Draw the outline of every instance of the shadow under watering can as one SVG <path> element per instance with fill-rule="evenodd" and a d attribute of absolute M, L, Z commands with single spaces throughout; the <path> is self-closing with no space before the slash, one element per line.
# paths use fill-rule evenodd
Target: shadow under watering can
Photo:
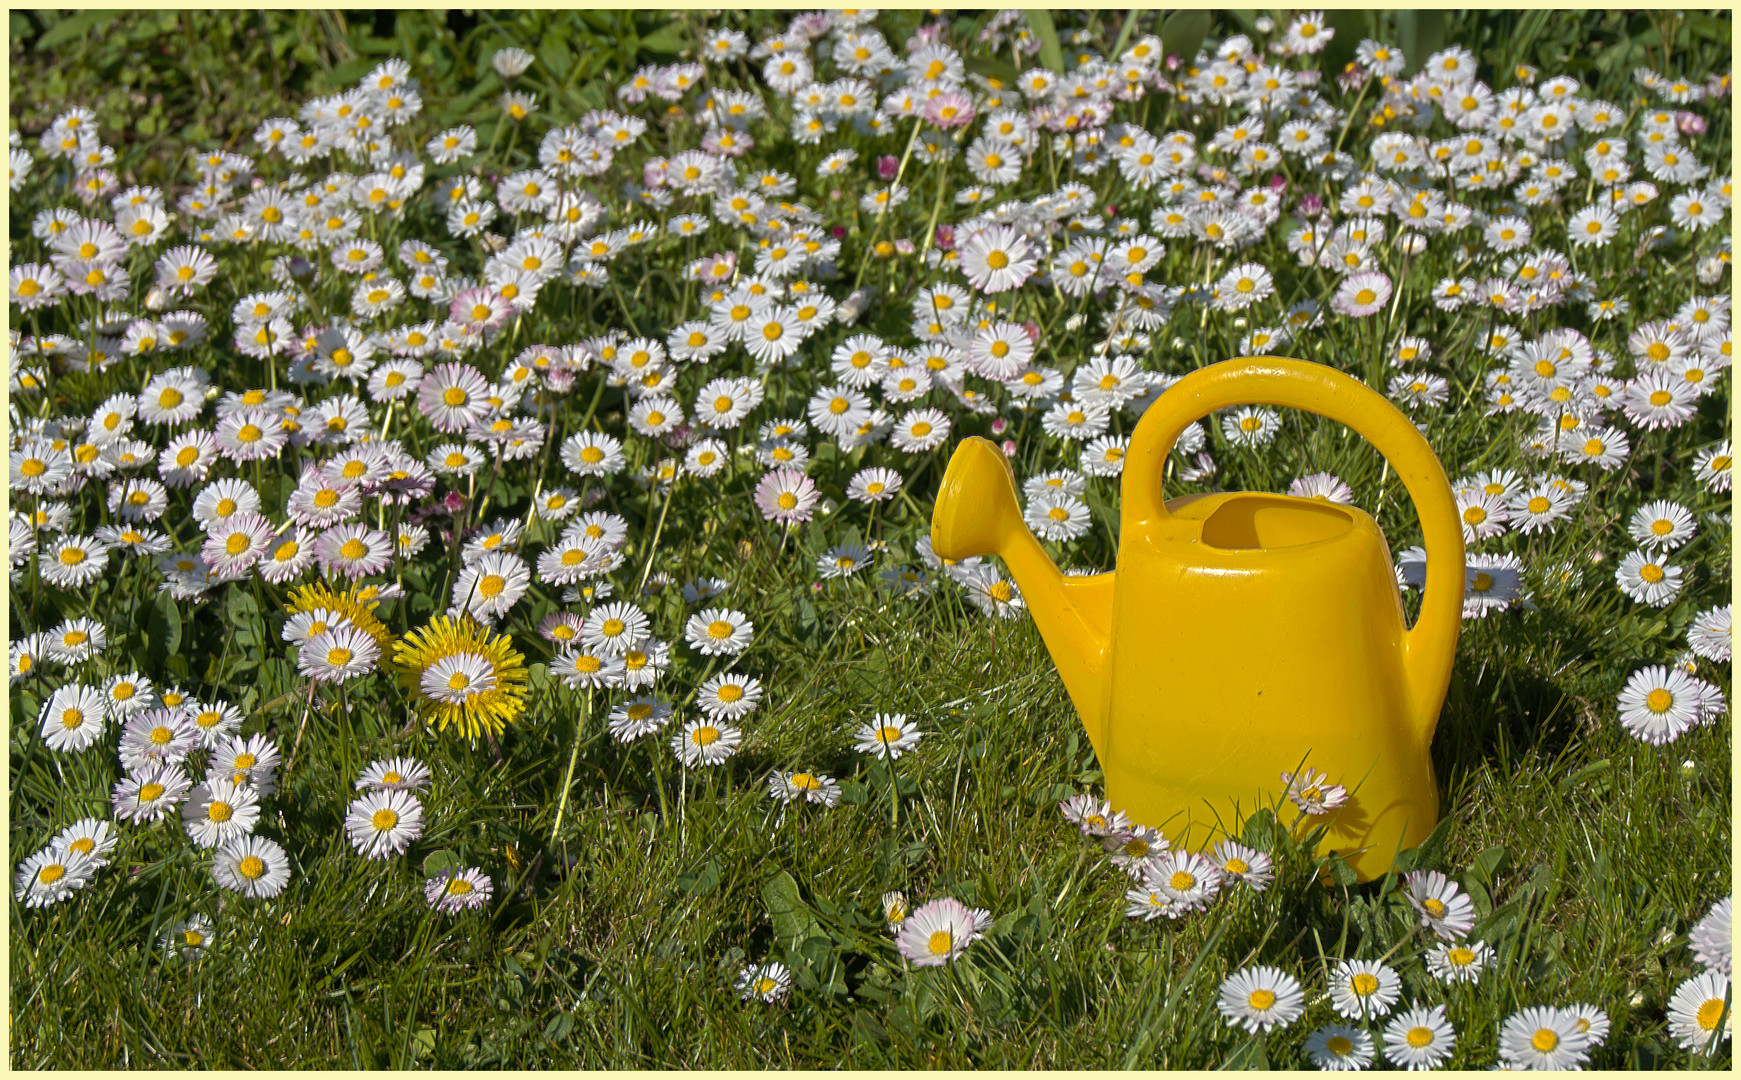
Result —
<path fill-rule="evenodd" d="M 1424 842 L 1438 820 L 1438 794 L 1428 750 L 1450 679 L 1461 618 L 1465 573 L 1461 523 L 1443 467 L 1413 422 L 1367 385 L 1325 366 L 1275 356 L 1231 360 L 1192 372 L 1159 396 L 1135 428 L 1125 463 L 1116 572 L 1083 577 L 1063 576 L 1025 525 L 1010 463 L 992 442 L 975 436 L 957 445 L 932 514 L 933 550 L 949 560 L 996 553 L 1015 579 L 1088 732 L 1104 773 L 1106 798 L 1136 822 L 1160 829 L 1176 847 L 1199 851 L 1224 834 L 1237 836 L 1244 817 L 1278 798 L 1281 773 L 1309 765 L 1351 790 L 1346 804 L 1308 825 L 1329 824 L 1321 850 L 1341 853 L 1364 881 L 1387 873 L 1397 852 Z M 1246 491 L 1161 499 L 1162 468 L 1186 426 L 1215 410 L 1250 404 L 1280 405 L 1311 411 L 1350 426 L 1386 456 L 1416 505 L 1429 558 L 1420 614 L 1408 628 L 1388 545 L 1374 520 L 1355 506 Z"/>

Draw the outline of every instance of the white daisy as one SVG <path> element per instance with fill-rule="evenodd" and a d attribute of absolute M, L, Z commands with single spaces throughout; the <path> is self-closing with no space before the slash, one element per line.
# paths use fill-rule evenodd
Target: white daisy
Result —
<path fill-rule="evenodd" d="M 1268 1031 L 1289 1026 L 1304 1010 L 1304 995 L 1298 980 L 1291 975 L 1275 967 L 1257 966 L 1231 974 L 1222 984 L 1218 995 L 1217 1006 L 1230 1025 L 1242 1027 L 1249 1032 Z"/>
<path fill-rule="evenodd" d="M 1382 962 L 1343 960 L 1330 973 L 1328 979 L 1332 1006 L 1338 1015 L 1351 1019 L 1378 1019 L 1388 1014 L 1400 995 L 1401 981 L 1397 972 Z"/>
<path fill-rule="evenodd" d="M 269 898 L 281 892 L 289 881 L 289 860 L 282 847 L 268 838 L 256 835 L 248 835 L 229 841 L 217 850 L 213 865 L 213 875 L 218 885 L 250 897 Z"/>
<path fill-rule="evenodd" d="M 709 719 L 701 719 L 688 722 L 682 731 L 672 736 L 670 742 L 673 752 L 685 766 L 708 766 L 722 764 L 736 752 L 742 741 L 742 732 L 732 726 Z"/>
<path fill-rule="evenodd" d="M 107 710 L 105 696 L 95 688 L 76 684 L 68 684 L 56 689 L 42 708 L 39 718 L 40 732 L 50 749 L 59 752 L 81 752 L 95 743 L 104 733 Z"/>
<path fill-rule="evenodd" d="M 1457 885 L 1442 874 L 1435 871 L 1414 871 L 1407 876 L 1408 900 L 1422 918 L 1422 925 L 1444 940 L 1458 940 L 1465 936 L 1474 923 L 1475 915 L 1472 901 Z"/>
<path fill-rule="evenodd" d="M 1426 952 L 1425 958 L 1429 972 L 1436 978 L 1448 982 L 1477 982 L 1486 966 L 1493 958 L 1493 948 L 1485 942 L 1448 943 L 1442 942 Z"/>
<path fill-rule="evenodd" d="M 228 779 L 213 779 L 194 787 L 181 810 L 184 827 L 197 847 L 214 848 L 252 832 L 261 813 L 258 793 L 250 786 L 240 786 Z"/>
<path fill-rule="evenodd" d="M 685 634 L 687 642 L 700 653 L 709 656 L 735 656 L 741 654 L 750 646 L 754 633 L 754 624 L 740 612 L 731 609 L 709 608 L 691 617 L 686 623 Z"/>
<path fill-rule="evenodd" d="M 1412 1071 L 1435 1069 L 1451 1056 L 1456 1044 L 1456 1032 L 1446 1017 L 1444 1004 L 1423 1009 L 1419 1004 L 1393 1017 L 1383 1030 L 1384 1054 L 1392 1063 Z"/>
<path fill-rule="evenodd" d="M 423 826 L 423 807 L 414 794 L 408 789 L 367 791 L 348 806 L 345 822 L 346 832 L 359 853 L 369 859 L 383 859 L 403 853 L 413 840 L 422 834 Z"/>
<path fill-rule="evenodd" d="M 737 978 L 736 989 L 744 1000 L 758 999 L 771 1003 L 779 1000 L 788 992 L 792 979 L 790 972 L 782 963 L 769 962 L 759 965 L 752 965 L 745 968 Z"/>
<path fill-rule="evenodd" d="M 1538 1006 L 1524 1009 L 1503 1021 L 1499 1035 L 1499 1048 L 1502 1059 L 1515 1067 L 1536 1071 L 1563 1071 L 1581 1068 L 1587 1059 L 1590 1040 L 1588 1033 L 1579 1029 L 1577 1018 L 1553 1007 Z"/>
<path fill-rule="evenodd" d="M 1633 673 L 1620 693 L 1617 702 L 1621 724 L 1634 736 L 1653 745 L 1662 745 L 1672 741 L 1699 720 L 1701 695 L 1696 680 L 1680 668 L 1657 665 L 1643 668 Z"/>
<path fill-rule="evenodd" d="M 852 734 L 857 740 L 852 748 L 858 752 L 880 757 L 886 754 L 892 761 L 915 747 L 923 736 L 916 724 L 902 714 L 885 714 L 877 713 L 870 723 L 862 725 Z"/>
<path fill-rule="evenodd" d="M 96 862 L 87 856 L 64 851 L 52 846 L 27 858 L 15 873 L 15 898 L 29 908 L 40 907 L 63 901 L 88 883 L 97 868 Z"/>
<path fill-rule="evenodd" d="M 360 791 L 394 791 L 398 790 L 419 791 L 427 789 L 431 782 L 431 773 L 427 766 L 415 759 L 406 757 L 397 757 L 371 763 L 362 773 L 354 786 Z"/>
<path fill-rule="evenodd" d="M 979 912 L 952 898 L 942 898 L 924 904 L 901 922 L 896 938 L 896 946 L 900 953 L 916 967 L 941 966 L 962 956 L 973 941 L 984 937 Z"/>

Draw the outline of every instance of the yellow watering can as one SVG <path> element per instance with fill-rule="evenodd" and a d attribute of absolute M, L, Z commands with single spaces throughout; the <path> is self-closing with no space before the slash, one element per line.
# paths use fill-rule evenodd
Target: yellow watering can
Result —
<path fill-rule="evenodd" d="M 1363 880 L 1385 874 L 1397 851 L 1420 845 L 1438 821 L 1438 795 L 1428 749 L 1448 687 L 1460 625 L 1465 571 L 1461 523 L 1443 467 L 1410 419 L 1366 385 L 1325 366 L 1275 356 L 1229 360 L 1189 374 L 1159 396 L 1134 430 L 1125 464 L 1116 573 L 1064 577 L 1024 524 L 1013 473 L 1004 455 L 988 439 L 967 438 L 955 450 L 934 506 L 933 551 L 951 561 L 995 553 L 1009 566 L 1103 765 L 1107 800 L 1138 823 L 1158 828 L 1178 847 L 1198 851 L 1221 835 L 1237 835 L 1243 817 L 1279 798 L 1282 772 L 1315 767 L 1352 792 L 1343 806 L 1300 827 L 1329 823 L 1324 848 L 1343 854 Z M 1162 467 L 1186 426 L 1212 411 L 1249 403 L 1308 409 L 1354 428 L 1386 456 L 1416 505 L 1429 558 L 1423 600 L 1415 626 L 1407 629 L 1388 545 L 1373 519 L 1357 508 L 1310 499 L 1244 491 L 1161 500 Z"/>

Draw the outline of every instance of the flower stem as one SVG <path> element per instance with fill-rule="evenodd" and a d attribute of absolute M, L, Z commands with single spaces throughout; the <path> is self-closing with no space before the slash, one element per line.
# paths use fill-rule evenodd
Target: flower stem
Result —
<path fill-rule="evenodd" d="M 551 838 L 553 845 L 557 840 L 571 789 L 571 784 L 587 720 L 590 716 L 592 699 L 592 689 L 588 688 L 577 724 L 573 743 L 564 778 L 561 797 L 554 821 Z"/>

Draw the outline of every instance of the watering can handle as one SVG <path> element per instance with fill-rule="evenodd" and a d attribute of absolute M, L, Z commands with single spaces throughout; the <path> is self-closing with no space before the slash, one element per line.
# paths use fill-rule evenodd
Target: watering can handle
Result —
<path fill-rule="evenodd" d="M 1279 405 L 1314 412 L 1349 426 L 1375 446 L 1396 470 L 1417 509 L 1428 559 L 1422 605 L 1414 627 L 1403 635 L 1404 666 L 1414 703 L 1432 706 L 1424 723 L 1430 731 L 1450 678 L 1461 617 L 1465 580 L 1464 545 L 1460 517 L 1443 467 L 1426 440 L 1405 415 L 1368 385 L 1326 366 L 1288 358 L 1265 356 L 1234 359 L 1194 371 L 1160 395 L 1135 428 L 1126 460 L 1122 488 L 1122 534 L 1141 535 L 1146 524 L 1169 518 L 1162 496 L 1162 472 L 1169 452 L 1189 424 L 1215 410 L 1249 404 Z"/>

